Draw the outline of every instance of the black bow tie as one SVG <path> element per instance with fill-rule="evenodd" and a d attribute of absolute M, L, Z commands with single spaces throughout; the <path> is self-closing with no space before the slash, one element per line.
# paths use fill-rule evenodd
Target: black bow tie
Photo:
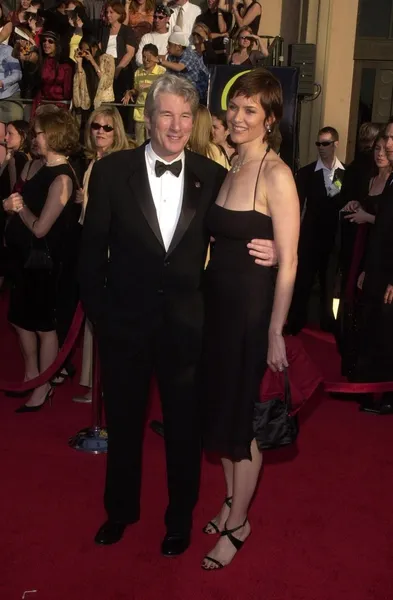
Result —
<path fill-rule="evenodd" d="M 158 160 L 156 160 L 155 165 L 155 173 L 157 177 L 161 177 L 166 171 L 170 171 L 174 176 L 179 177 L 180 174 L 182 170 L 182 161 L 180 160 L 170 164 L 166 164 Z"/>

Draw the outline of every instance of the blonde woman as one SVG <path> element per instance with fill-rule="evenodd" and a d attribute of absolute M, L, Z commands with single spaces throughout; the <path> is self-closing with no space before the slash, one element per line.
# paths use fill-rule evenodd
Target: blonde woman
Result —
<path fill-rule="evenodd" d="M 81 217 L 79 223 L 83 225 L 88 198 L 88 184 L 93 167 L 96 161 L 111 153 L 129 148 L 130 144 L 125 132 L 123 122 L 120 114 L 116 107 L 108 106 L 101 106 L 92 113 L 87 122 L 85 132 L 85 155 L 90 161 L 83 179 L 83 187 L 77 191 L 76 197 L 76 201 L 82 205 Z M 83 351 L 82 368 L 80 382 L 81 385 L 89 388 L 89 392 L 84 396 L 78 396 L 73 399 L 77 402 L 91 402 L 92 372 L 92 353 L 93 343 L 92 330 L 90 322 L 86 320 L 85 329 Z"/>
<path fill-rule="evenodd" d="M 261 41 L 258 35 L 253 34 L 252 29 L 248 26 L 241 27 L 236 35 L 235 40 L 234 50 L 229 60 L 229 63 L 235 65 L 250 66 L 254 67 L 268 55 L 266 49 L 262 46 Z"/>
<path fill-rule="evenodd" d="M 228 170 L 230 167 L 227 157 L 223 151 L 213 141 L 212 127 L 213 127 L 211 114 L 205 106 L 199 105 L 194 119 L 192 131 L 188 144 L 188 148 L 192 151 L 202 155 L 216 162 Z"/>

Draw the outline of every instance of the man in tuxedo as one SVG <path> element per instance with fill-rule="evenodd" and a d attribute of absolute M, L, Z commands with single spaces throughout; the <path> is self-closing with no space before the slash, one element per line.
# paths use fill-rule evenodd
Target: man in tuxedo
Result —
<path fill-rule="evenodd" d="M 197 369 L 201 351 L 203 322 L 202 276 L 210 236 L 205 225 L 206 213 L 217 197 L 226 172 L 222 167 L 204 157 L 184 149 L 190 136 L 199 97 L 193 85 L 184 78 L 166 74 L 153 84 L 146 99 L 145 120 L 152 137 L 149 143 L 137 149 L 114 153 L 98 162 L 91 175 L 80 262 L 81 295 L 88 316 L 94 324 L 98 342 L 108 433 L 107 475 L 104 501 L 108 519 L 98 531 L 95 540 L 98 544 L 111 544 L 120 540 L 127 525 L 137 522 L 140 515 L 141 460 L 145 415 L 151 378 L 154 371 L 159 388 L 164 422 L 169 502 L 165 517 L 167 533 L 162 544 L 162 554 L 176 557 L 189 546 L 193 510 L 198 498 L 201 453 L 197 377 Z M 249 246 L 249 251 L 260 264 L 273 265 L 276 259 L 273 245 L 269 242 L 257 241 Z"/>
<path fill-rule="evenodd" d="M 339 215 L 342 207 L 340 192 L 345 168 L 336 156 L 339 140 L 338 131 L 332 127 L 324 127 L 319 131 L 316 143 L 319 155 L 318 160 L 300 169 L 297 174 L 296 180 L 302 215 L 298 254 L 298 270 L 291 307 L 289 312 L 287 332 L 295 335 L 306 325 L 307 321 L 309 300 L 316 275 L 319 279 L 320 321 L 321 328 L 325 330 L 331 330 L 334 322 L 332 309 L 333 291 L 328 284 L 328 268 L 334 245 L 339 221 Z"/>

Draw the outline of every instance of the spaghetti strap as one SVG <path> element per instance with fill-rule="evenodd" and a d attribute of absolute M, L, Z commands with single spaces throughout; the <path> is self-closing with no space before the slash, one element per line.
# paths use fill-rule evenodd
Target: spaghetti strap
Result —
<path fill-rule="evenodd" d="M 261 171 L 263 165 L 267 155 L 268 154 L 270 150 L 270 146 L 268 145 L 266 149 L 266 151 L 261 161 L 256 180 L 255 185 L 254 192 L 253 207 L 253 211 L 255 211 L 256 200 L 257 188 Z"/>

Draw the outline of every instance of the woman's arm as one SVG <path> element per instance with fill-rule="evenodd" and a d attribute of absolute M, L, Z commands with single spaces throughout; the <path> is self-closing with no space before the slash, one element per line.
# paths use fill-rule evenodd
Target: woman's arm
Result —
<path fill-rule="evenodd" d="M 60 66 L 62 66 L 64 70 L 63 87 L 63 100 L 71 100 L 73 92 L 73 69 L 71 65 L 66 63 Z"/>
<path fill-rule="evenodd" d="M 0 33 L 0 44 L 4 42 L 11 34 L 13 30 L 13 24 L 10 22 L 9 22 L 4 25 L 2 30 Z"/>
<path fill-rule="evenodd" d="M 297 251 L 299 235 L 300 219 L 299 201 L 292 173 L 287 166 L 281 162 L 271 166 L 265 180 L 268 207 L 272 218 L 278 261 L 278 271 L 275 289 L 274 300 L 269 329 L 269 339 L 268 362 L 273 371 L 279 370 L 288 365 L 286 357 L 285 346 L 282 334 L 291 302 L 297 269 Z"/>
<path fill-rule="evenodd" d="M 261 15 L 261 6 L 257 3 L 253 4 L 246 12 L 243 18 L 239 13 L 238 8 L 239 0 L 235 0 L 232 11 L 238 26 L 241 27 L 249 25 L 257 16 Z"/>
<path fill-rule="evenodd" d="M 5 208 L 10 204 L 15 212 L 17 212 L 24 223 L 37 238 L 41 238 L 48 234 L 48 233 L 68 202 L 71 196 L 73 187 L 71 178 L 67 175 L 59 175 L 52 183 L 49 189 L 47 198 L 45 204 L 39 217 L 33 214 L 23 203 L 23 197 L 18 193 L 13 194 L 5 201 Z M 21 207 L 18 211 L 18 203 L 21 203 Z"/>

